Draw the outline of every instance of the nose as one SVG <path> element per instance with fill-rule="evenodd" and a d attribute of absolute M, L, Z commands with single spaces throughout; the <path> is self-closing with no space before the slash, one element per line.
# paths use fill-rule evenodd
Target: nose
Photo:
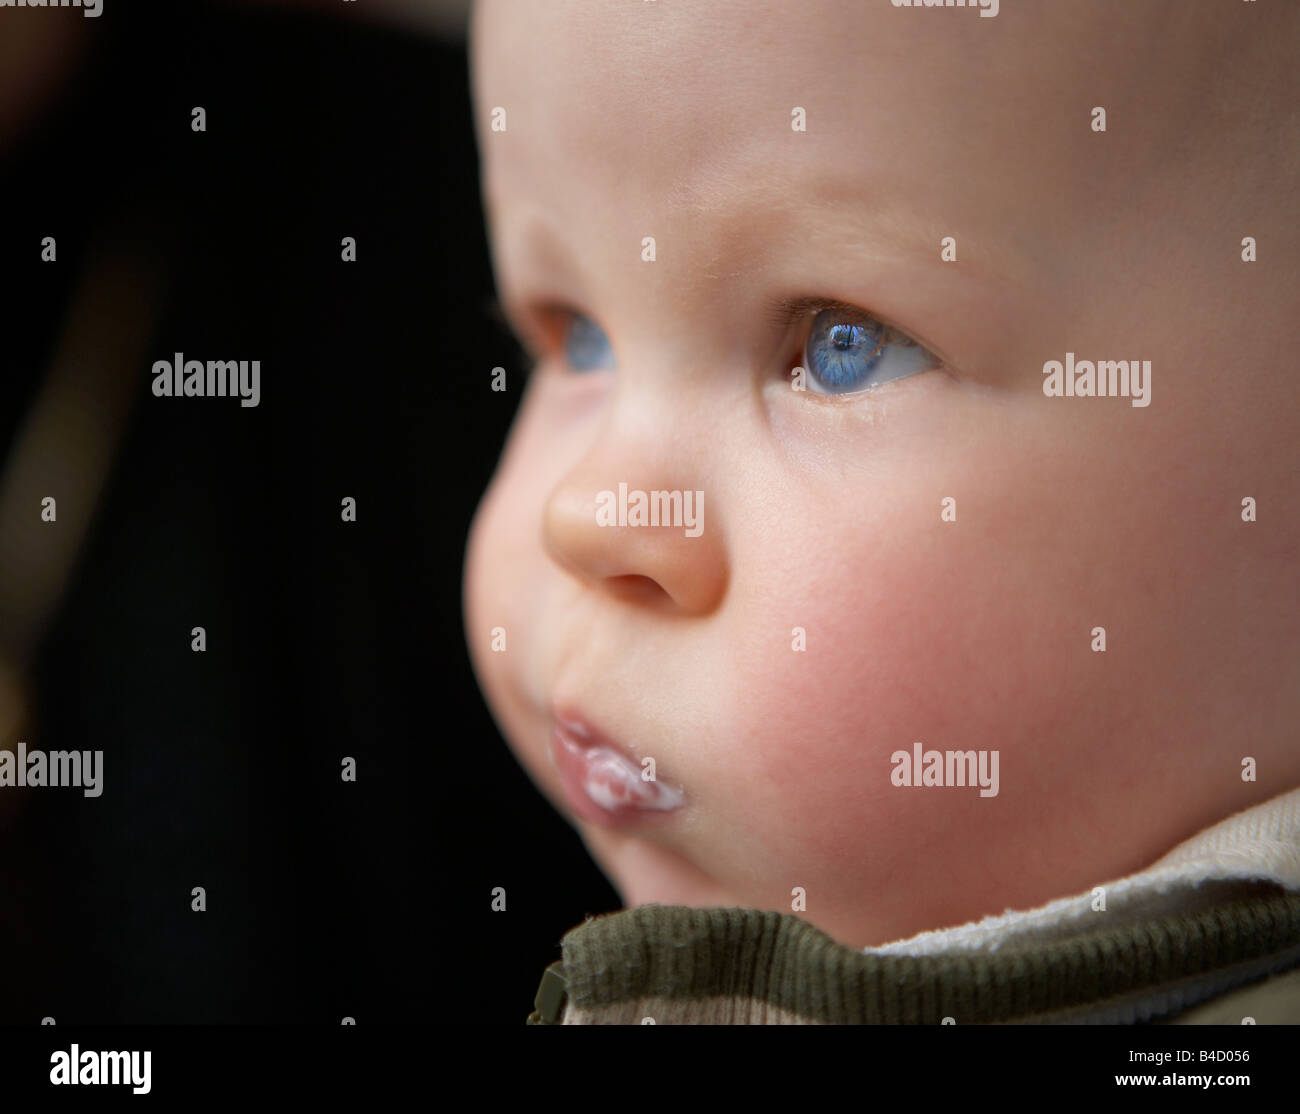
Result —
<path fill-rule="evenodd" d="M 726 591 L 727 557 L 722 527 L 724 509 L 697 467 L 669 459 L 672 438 L 653 435 L 643 428 L 633 431 L 615 422 L 605 428 L 592 448 L 553 488 L 545 505 L 543 529 L 546 549 L 557 563 L 590 586 L 626 601 L 670 609 L 684 614 L 703 615 L 718 607 Z"/>

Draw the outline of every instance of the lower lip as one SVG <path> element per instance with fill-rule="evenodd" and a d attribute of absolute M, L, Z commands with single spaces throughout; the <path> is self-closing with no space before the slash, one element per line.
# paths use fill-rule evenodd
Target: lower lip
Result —
<path fill-rule="evenodd" d="M 685 802 L 679 790 L 657 781 L 643 781 L 641 769 L 621 751 L 594 738 L 590 732 L 557 724 L 551 736 L 550 751 L 567 802 L 573 813 L 581 819 L 608 827 L 623 827 L 665 820 L 681 809 Z"/>

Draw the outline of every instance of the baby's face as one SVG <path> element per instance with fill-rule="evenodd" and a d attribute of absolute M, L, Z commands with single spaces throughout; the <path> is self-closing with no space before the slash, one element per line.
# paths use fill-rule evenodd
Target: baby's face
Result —
<path fill-rule="evenodd" d="M 628 904 L 740 905 L 798 913 L 848 944 L 868 945 L 1071 893 L 1142 867 L 1204 825 L 1300 783 L 1297 597 L 1296 224 L 1284 201 L 1298 146 L 1267 106 L 1296 101 L 1289 62 L 1238 4 L 1200 13 L 1195 27 L 1137 16 L 1125 4 L 976 10 L 782 0 L 488 3 L 474 16 L 475 91 L 494 261 L 502 301 L 539 362 L 469 540 L 466 621 L 475 667 L 504 735 L 538 786 L 573 822 Z M 1124 397 L 1048 397 L 1044 363 L 1149 360 L 1150 377 Z M 986 751 L 985 786 L 898 785 L 918 742 L 924 751 Z M 683 492 L 676 525 L 618 525 L 620 484 L 630 524 L 637 492 Z M 1259 263 L 1242 262 L 1242 236 L 1256 237 Z M 623 780 L 653 757 L 656 781 Z M 773 306 L 812 300 L 792 322 Z M 1256 499 L 1258 522 L 1242 521 L 1244 498 Z"/>

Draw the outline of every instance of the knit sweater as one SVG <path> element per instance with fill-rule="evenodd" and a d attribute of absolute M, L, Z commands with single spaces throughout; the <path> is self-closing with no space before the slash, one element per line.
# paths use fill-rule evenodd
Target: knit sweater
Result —
<path fill-rule="evenodd" d="M 529 1024 L 658 1023 L 757 1024 L 1128 1023 L 1154 1021 L 1191 1024 L 1300 1023 L 1300 789 L 1227 819 L 1185 842 L 1144 871 L 1028 911 L 1015 912 L 865 950 L 844 946 L 794 915 L 740 908 L 696 908 L 650 905 L 589 919 L 563 936 L 560 959 L 545 971 Z"/>

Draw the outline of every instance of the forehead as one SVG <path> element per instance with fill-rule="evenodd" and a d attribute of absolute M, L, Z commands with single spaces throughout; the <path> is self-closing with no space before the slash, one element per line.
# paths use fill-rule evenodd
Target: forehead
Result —
<path fill-rule="evenodd" d="M 959 132 L 977 110 L 974 89 L 962 90 L 952 64 L 964 49 L 977 49 L 989 22 L 972 11 L 953 12 L 964 24 L 938 36 L 913 12 L 833 0 L 714 0 L 707 4 L 676 4 L 666 0 L 612 3 L 586 0 L 487 0 L 476 11 L 474 43 L 479 120 L 495 105 L 507 108 L 510 143 L 483 142 L 485 185 L 490 199 L 525 183 L 529 194 L 578 179 L 596 188 L 642 189 L 670 203 L 709 206 L 743 186 L 776 198 L 795 180 L 817 170 L 854 176 L 898 158 L 897 143 L 920 121 L 930 127 L 932 108 L 941 103 L 946 129 Z M 796 107 L 807 114 L 806 131 L 791 128 Z M 950 101 L 933 87 L 936 77 L 959 95 Z"/>
<path fill-rule="evenodd" d="M 1142 122 L 1106 136 L 1110 156 L 1122 158 L 1138 182 L 1202 125 L 1196 118 L 1213 86 L 1211 58 L 1248 30 L 1213 13 L 1191 30 L 1108 0 L 1080 6 L 1003 4 L 997 18 L 982 18 L 978 8 L 895 8 L 886 0 L 719 0 L 690 4 L 661 0 L 478 0 L 472 29 L 473 73 L 485 196 L 495 237 L 524 238 L 523 225 L 609 231 L 613 211 L 648 234 L 670 218 L 695 216 L 710 229 L 691 241 L 708 255 L 743 267 L 746 239 L 761 216 L 766 240 L 781 236 L 780 214 L 858 219 L 908 252 L 956 229 L 1020 258 L 1047 252 L 1041 228 L 1059 226 L 1062 210 L 1080 213 L 1094 204 L 1097 152 L 1088 114 L 1098 103 Z M 490 112 L 499 106 L 507 112 L 507 133 L 489 131 Z M 806 131 L 791 128 L 796 108 L 806 115 Z"/>
<path fill-rule="evenodd" d="M 797 104 L 810 110 L 809 135 L 899 136 L 919 124 L 942 124 L 954 135 L 1007 118 L 1044 115 L 1034 109 L 1042 96 L 1078 107 L 1077 94 L 1118 90 L 1129 78 L 1100 78 L 1140 59 L 1145 75 L 1159 72 L 1173 39 L 1197 34 L 1129 11 L 1126 0 L 1103 0 L 1066 11 L 1060 6 L 1007 7 L 991 20 L 974 9 L 896 9 L 886 0 L 714 0 L 704 3 L 646 0 L 478 0 L 472 38 L 479 105 L 508 104 L 521 124 L 562 145 L 626 155 L 668 135 L 683 144 L 679 158 L 753 143 L 768 135 L 773 112 L 789 133 L 788 111 Z M 1221 43 L 1214 27 L 1202 19 L 1202 40 Z"/>

